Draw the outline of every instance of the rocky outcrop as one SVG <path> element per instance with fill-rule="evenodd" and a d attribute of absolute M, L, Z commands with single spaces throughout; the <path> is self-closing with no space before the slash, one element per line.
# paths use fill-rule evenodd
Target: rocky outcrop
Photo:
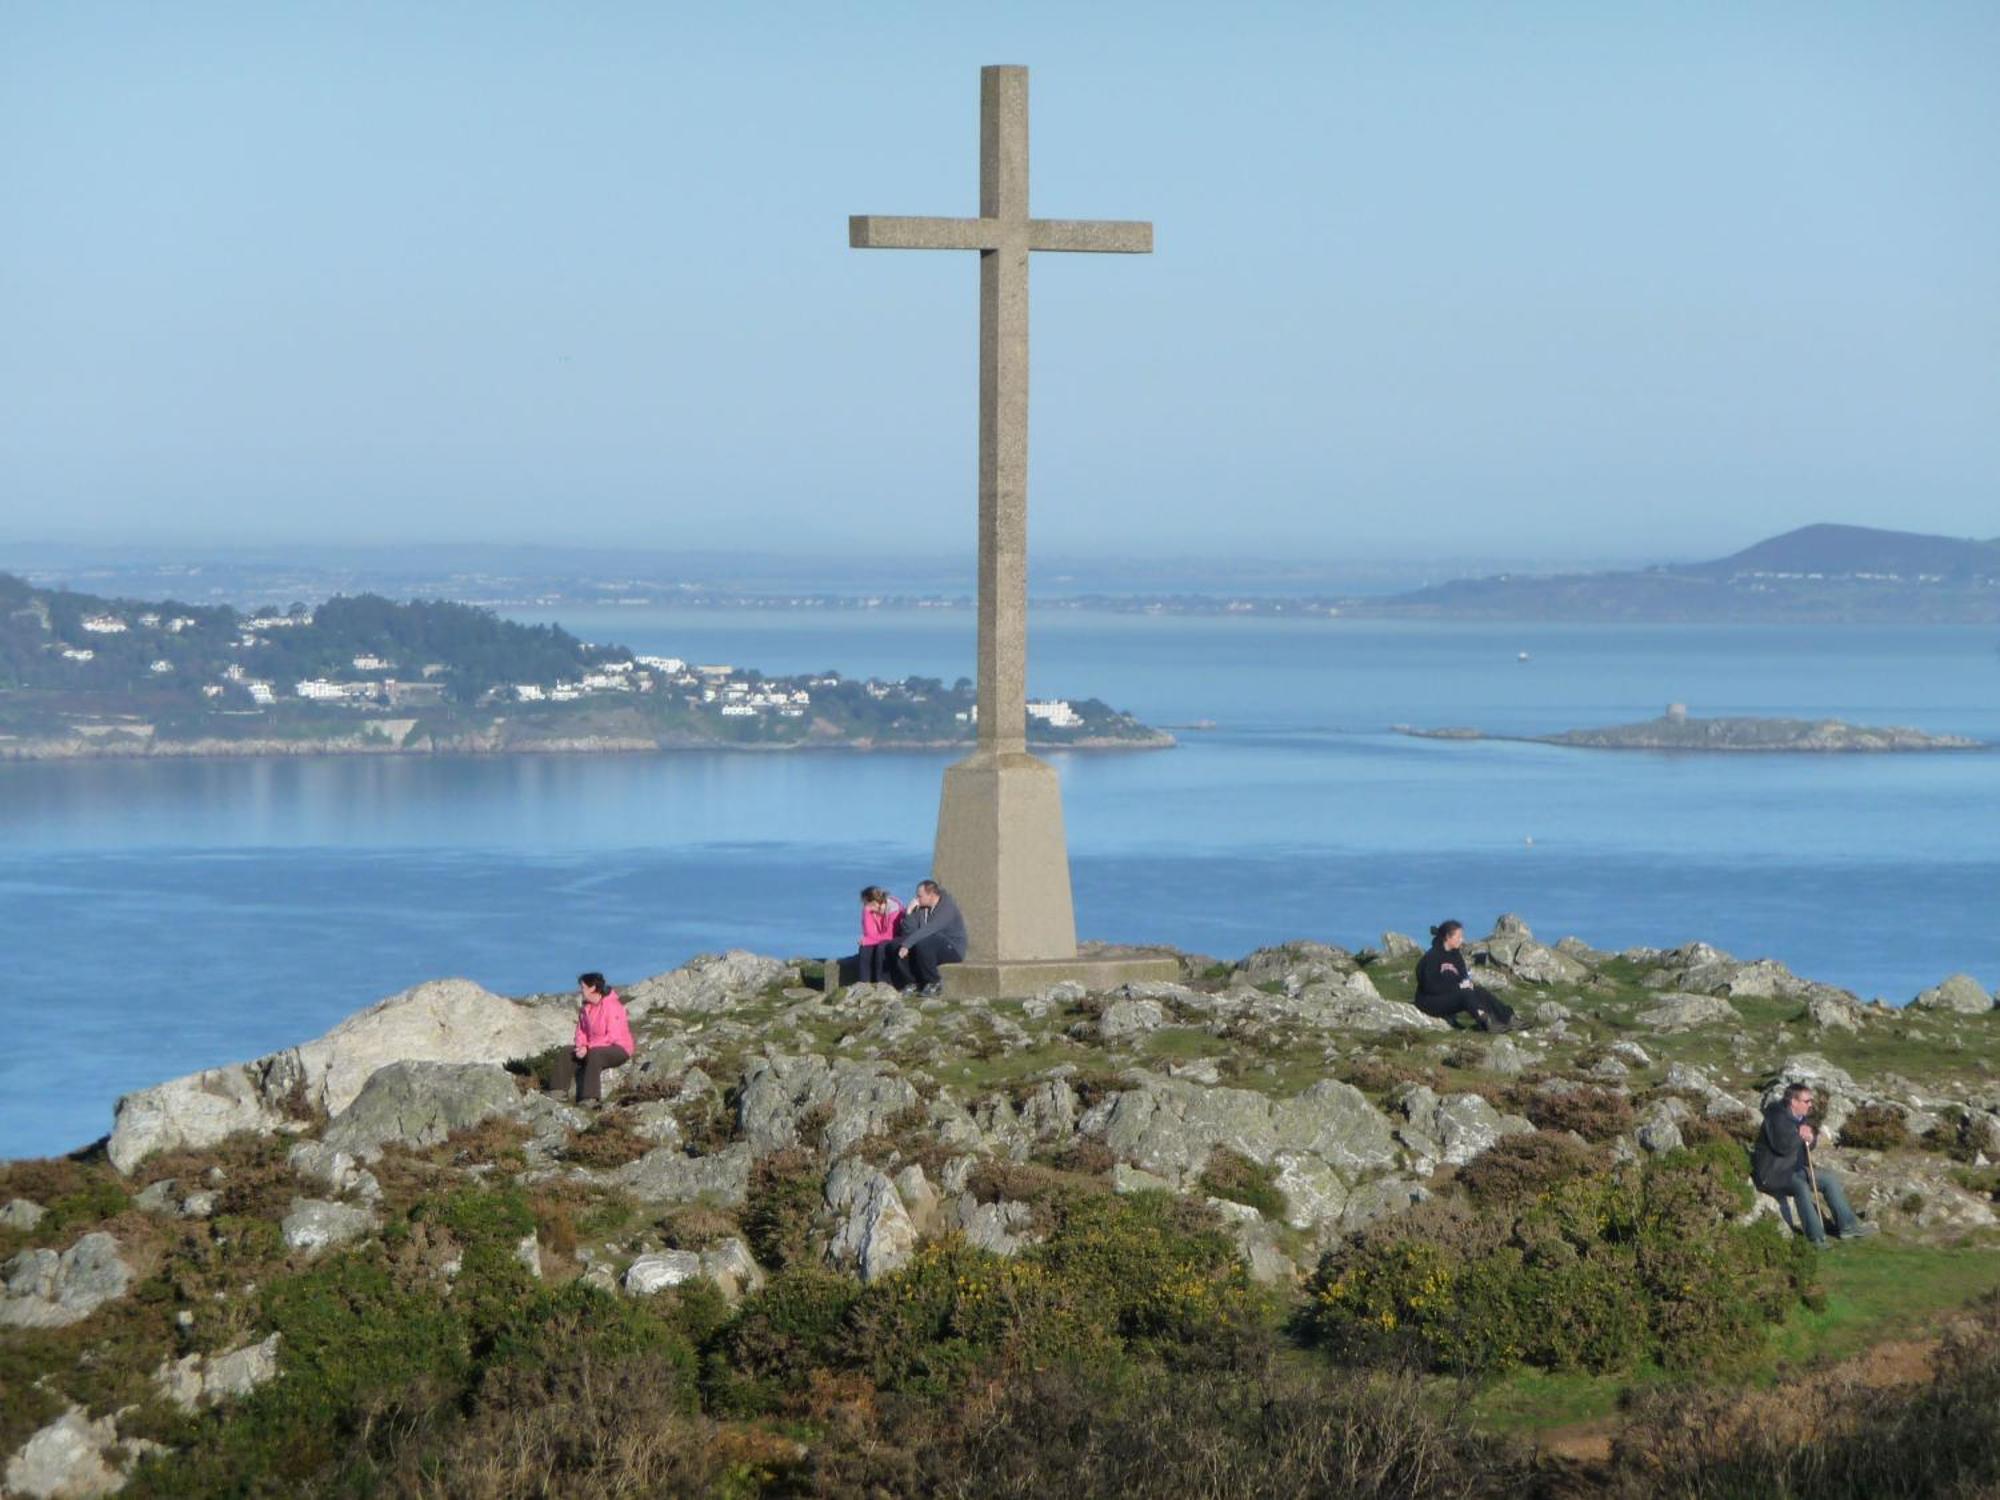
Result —
<path fill-rule="evenodd" d="M 702 955 L 670 973 L 639 982 L 622 991 L 629 1014 L 636 1022 L 656 1010 L 691 1016 L 709 1015 L 727 1011 L 772 986 L 799 983 L 799 972 L 796 966 L 740 950 L 731 950 L 721 955 Z"/>
<path fill-rule="evenodd" d="M 109 1159 L 119 1171 L 129 1173 L 147 1156 L 163 1150 L 209 1148 L 237 1132 L 271 1133 L 285 1124 L 288 1117 L 271 1101 L 281 1095 L 269 1085 L 270 1060 L 207 1070 L 124 1096 L 118 1103 L 108 1147 Z"/>
<path fill-rule="evenodd" d="M 574 1017 L 568 1006 L 503 1000 L 468 980 L 448 979 L 420 985 L 357 1013 L 315 1041 L 249 1063 L 208 1070 L 124 1096 L 119 1102 L 108 1150 L 114 1166 L 127 1173 L 147 1156 L 163 1149 L 204 1149 L 241 1130 L 267 1134 L 319 1113 L 338 1115 L 352 1104 L 369 1078 L 381 1067 L 407 1062 L 500 1063 L 542 1052 L 569 1039 Z"/>
<path fill-rule="evenodd" d="M 1440 1164 L 1464 1166 L 1508 1135 L 1533 1132 L 1534 1126 L 1525 1118 L 1500 1113 L 1487 1099 L 1471 1092 L 1440 1097 L 1427 1087 L 1415 1085 L 1405 1088 L 1396 1098 L 1396 1108 L 1404 1121 L 1394 1133 L 1412 1152 L 1417 1170 L 1427 1173 Z"/>
<path fill-rule="evenodd" d="M 1259 1164 L 1271 1164 L 1282 1153 L 1316 1159 L 1345 1182 L 1394 1165 L 1398 1152 L 1387 1121 L 1357 1089 L 1328 1079 L 1289 1100 L 1275 1101 L 1255 1092 L 1148 1076 L 1140 1088 L 1117 1095 L 1088 1112 L 1079 1123 L 1081 1133 L 1098 1139 L 1122 1159 L 1182 1187 L 1198 1176 L 1216 1147 L 1225 1147 Z"/>
<path fill-rule="evenodd" d="M 920 1234 L 895 1184 L 887 1175 L 852 1157 L 837 1163 L 826 1180 L 825 1195 L 827 1206 L 836 1216 L 837 1225 L 828 1253 L 836 1263 L 852 1265 L 864 1281 L 871 1281 L 905 1266 L 914 1253 Z M 915 1181 L 923 1182 L 920 1171 Z"/>
<path fill-rule="evenodd" d="M 0 1267 L 5 1276 L 4 1296 L 0 1296 L 0 1327 L 56 1328 L 83 1321 L 105 1303 L 124 1295 L 133 1281 L 133 1269 L 121 1256 L 118 1242 L 113 1236 L 102 1231 L 86 1234 L 61 1253 L 45 1247 L 21 1251 Z"/>
<path fill-rule="evenodd" d="M 1922 991 L 1909 1002 L 1913 1009 L 1976 1015 L 1986 1014 L 1995 1008 L 1996 998 L 1970 975 L 1959 973 L 1949 977 L 1936 986 Z"/>
<path fill-rule="evenodd" d="M 1515 914 L 1503 914 L 1496 923 L 1494 931 L 1483 942 L 1473 945 L 1475 954 L 1483 954 L 1489 963 L 1502 967 L 1511 978 L 1533 984 L 1577 984 L 1588 978 L 1590 970 L 1584 963 L 1557 948 L 1553 949 L 1535 941 L 1527 924 Z"/>
<path fill-rule="evenodd" d="M 820 1055 L 779 1056 L 756 1060 L 745 1070 L 739 1095 L 738 1116 L 741 1133 L 759 1155 L 800 1143 L 801 1122 L 823 1117 L 813 1144 L 837 1156 L 922 1103 L 914 1087 L 883 1064 L 828 1060 Z"/>
<path fill-rule="evenodd" d="M 1839 1030 L 1858 1032 L 1867 1018 L 1867 1010 L 1853 997 L 1845 992 L 1817 986 L 1806 1002 L 1805 1018 L 1815 1027 L 1822 1030 Z"/>
<path fill-rule="evenodd" d="M 1290 993 L 1296 993 L 1314 981 L 1338 981 L 1358 969 L 1354 956 L 1345 949 L 1315 941 L 1299 941 L 1257 950 L 1235 965 L 1234 976 L 1252 986 L 1276 982 Z"/>

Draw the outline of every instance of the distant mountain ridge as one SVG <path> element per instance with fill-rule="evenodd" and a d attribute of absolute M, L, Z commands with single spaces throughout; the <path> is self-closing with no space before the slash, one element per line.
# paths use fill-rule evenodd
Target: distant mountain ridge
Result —
<path fill-rule="evenodd" d="M 1714 561 L 1585 574 L 1506 574 L 1459 580 L 1381 599 L 1341 600 L 1341 613 L 1358 616 L 1533 620 L 1621 620 L 1633 622 L 2000 623 L 2000 540 L 1962 539 L 1876 528 L 1822 523 L 1798 528 Z"/>

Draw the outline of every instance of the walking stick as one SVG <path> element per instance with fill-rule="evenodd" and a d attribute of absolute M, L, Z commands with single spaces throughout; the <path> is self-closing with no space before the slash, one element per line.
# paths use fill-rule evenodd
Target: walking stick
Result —
<path fill-rule="evenodd" d="M 1826 1212 L 1822 1219 L 1822 1225 L 1833 1217 L 1830 1203 L 1825 1202 L 1818 1188 L 1810 1143 L 1803 1143 L 1810 1188 L 1812 1193 L 1816 1213 L 1824 1206 Z"/>

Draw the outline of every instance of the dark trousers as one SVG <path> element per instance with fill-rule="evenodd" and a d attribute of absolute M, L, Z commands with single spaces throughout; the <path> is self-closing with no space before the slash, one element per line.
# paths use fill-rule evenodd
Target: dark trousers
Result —
<path fill-rule="evenodd" d="M 941 982 L 940 966 L 961 961 L 963 956 L 941 942 L 927 941 L 910 946 L 908 958 L 902 961 L 910 982 L 922 988 Z"/>
<path fill-rule="evenodd" d="M 857 982 L 863 983 L 878 982 L 894 982 L 896 971 L 895 946 L 893 941 L 885 940 L 879 943 L 864 945 L 860 948 L 857 957 Z"/>
<path fill-rule="evenodd" d="M 1456 989 L 1443 996 L 1419 996 L 1415 1002 L 1418 1008 L 1429 1015 L 1450 1021 L 1459 1014 L 1471 1015 L 1483 1029 L 1490 1030 L 1511 1025 L 1515 1012 L 1496 996 L 1482 987 L 1474 986 L 1466 989 Z"/>
<path fill-rule="evenodd" d="M 631 1059 L 623 1047 L 613 1045 L 591 1048 L 584 1059 L 577 1059 L 572 1050 L 566 1050 L 555 1060 L 551 1082 L 553 1091 L 561 1092 L 574 1087 L 577 1102 L 601 1099 L 601 1075 L 606 1068 L 622 1066 Z"/>

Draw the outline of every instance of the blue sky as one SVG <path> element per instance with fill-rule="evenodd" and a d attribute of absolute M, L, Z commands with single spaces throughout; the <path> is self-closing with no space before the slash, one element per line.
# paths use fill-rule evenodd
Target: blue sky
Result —
<path fill-rule="evenodd" d="M 849 251 L 848 213 L 970 213 L 976 204 L 977 67 L 999 61 L 1033 68 L 1034 206 L 1042 216 L 1152 218 L 1153 257 L 1036 257 L 1032 538 L 1043 554 L 1451 555 L 1522 560 L 1711 555 L 1814 519 L 2000 534 L 2000 5 L 974 5 L 0 4 L 0 542 L 94 537 L 160 543 L 489 541 L 815 552 L 971 546 L 977 274 L 970 255 Z"/>

